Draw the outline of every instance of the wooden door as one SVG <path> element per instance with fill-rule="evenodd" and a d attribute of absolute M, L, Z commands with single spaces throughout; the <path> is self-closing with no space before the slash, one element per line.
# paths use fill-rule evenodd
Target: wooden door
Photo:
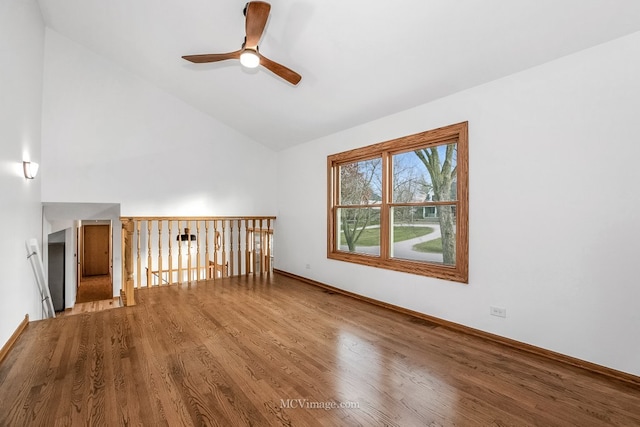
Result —
<path fill-rule="evenodd" d="M 87 276 L 106 275 L 110 273 L 109 245 L 110 241 L 110 225 L 106 224 L 98 224 L 94 225 L 83 225 L 83 276 Z"/>

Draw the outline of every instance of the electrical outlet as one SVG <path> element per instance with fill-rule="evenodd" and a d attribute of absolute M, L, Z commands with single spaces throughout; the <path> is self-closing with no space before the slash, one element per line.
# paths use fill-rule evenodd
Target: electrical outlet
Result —
<path fill-rule="evenodd" d="M 506 318 L 506 308 L 491 306 L 490 309 L 490 314 L 494 316 L 505 318 Z"/>

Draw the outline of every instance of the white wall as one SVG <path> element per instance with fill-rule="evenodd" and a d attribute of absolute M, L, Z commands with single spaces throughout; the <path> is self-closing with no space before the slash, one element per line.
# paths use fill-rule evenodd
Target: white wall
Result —
<path fill-rule="evenodd" d="M 77 44 L 52 30 L 46 29 L 43 117 L 43 133 L 42 198 L 44 202 L 87 202 L 120 203 L 122 216 L 137 215 L 273 215 L 275 211 L 275 153 Z"/>
<path fill-rule="evenodd" d="M 27 158 L 40 163 L 40 128 L 42 93 L 44 26 L 36 0 L 0 0 L 0 125 L 0 223 L 4 225 L 0 242 L 0 328 L 0 348 L 4 345 L 27 313 L 32 321 L 41 318 L 42 312 L 37 286 L 29 262 L 26 257 L 25 240 L 34 237 L 41 238 L 40 175 L 33 180 L 25 179 L 22 172 L 22 160 Z"/>
<path fill-rule="evenodd" d="M 640 32 L 494 82 L 279 153 L 278 160 L 278 216 L 275 267 L 356 293 L 640 376 L 640 342 L 637 332 L 640 322 L 640 290 L 637 267 L 640 250 L 640 166 L 640 137 L 636 126 L 640 109 Z M 470 277 L 467 285 L 345 263 L 326 259 L 326 155 L 458 122 L 469 120 L 470 140 Z M 507 319 L 489 316 L 489 305 L 507 308 Z"/>

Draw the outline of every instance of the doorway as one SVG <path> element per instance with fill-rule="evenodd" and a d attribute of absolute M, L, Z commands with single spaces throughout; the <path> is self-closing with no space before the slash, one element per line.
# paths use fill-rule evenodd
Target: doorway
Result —
<path fill-rule="evenodd" d="M 79 235 L 79 265 L 78 272 L 79 282 L 76 303 L 113 299 L 112 264 L 112 230 L 111 221 L 92 221 L 90 222 L 82 222 Z"/>

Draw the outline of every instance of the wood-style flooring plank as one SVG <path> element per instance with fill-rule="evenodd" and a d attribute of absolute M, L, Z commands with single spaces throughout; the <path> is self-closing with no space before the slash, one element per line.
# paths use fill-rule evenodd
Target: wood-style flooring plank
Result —
<path fill-rule="evenodd" d="M 136 291 L 137 306 L 82 313 L 30 323 L 0 367 L 0 426 L 131 426 L 249 426 L 377 426 L 565 426 L 640 425 L 640 391 L 638 387 L 493 343 L 276 274 L 271 276 L 229 278 Z"/>

